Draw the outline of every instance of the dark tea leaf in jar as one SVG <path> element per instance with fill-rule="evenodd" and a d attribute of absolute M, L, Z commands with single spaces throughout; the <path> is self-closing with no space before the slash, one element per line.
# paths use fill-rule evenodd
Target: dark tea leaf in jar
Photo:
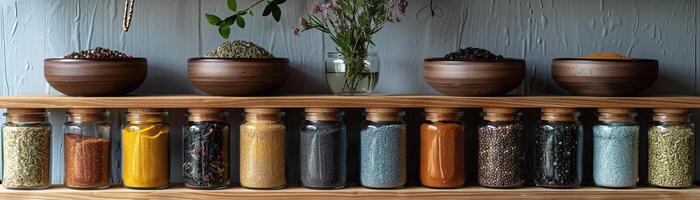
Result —
<path fill-rule="evenodd" d="M 223 123 L 217 122 L 190 122 L 189 126 L 186 128 L 184 136 L 184 153 L 183 164 L 184 182 L 187 187 L 207 189 L 214 189 L 227 187 L 229 183 L 229 126 Z"/>

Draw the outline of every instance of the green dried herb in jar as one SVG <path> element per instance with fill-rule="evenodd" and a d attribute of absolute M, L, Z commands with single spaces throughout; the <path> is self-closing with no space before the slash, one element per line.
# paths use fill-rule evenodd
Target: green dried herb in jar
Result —
<path fill-rule="evenodd" d="M 3 164 L 2 172 L 4 177 L 2 184 L 5 188 L 12 189 L 44 189 L 50 186 L 51 125 L 47 121 L 47 115 L 44 109 L 8 109 L 6 114 L 7 122 L 2 126 Z"/>
<path fill-rule="evenodd" d="M 653 186 L 668 188 L 686 188 L 692 186 L 694 174 L 694 151 L 695 129 L 694 125 L 690 120 L 690 113 L 685 109 L 654 109 L 654 123 L 649 130 L 649 184 Z"/>

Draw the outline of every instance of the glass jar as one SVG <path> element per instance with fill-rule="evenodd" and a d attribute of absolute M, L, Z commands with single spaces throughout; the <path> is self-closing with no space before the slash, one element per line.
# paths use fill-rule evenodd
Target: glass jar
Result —
<path fill-rule="evenodd" d="M 109 188 L 111 181 L 110 177 L 111 147 L 111 126 L 105 119 L 106 114 L 104 109 L 69 109 L 66 115 L 66 122 L 64 125 L 64 157 L 65 167 L 64 180 L 66 187 L 78 189 L 100 189 Z"/>
<path fill-rule="evenodd" d="M 654 122 L 651 126 L 648 133 L 649 141 L 648 170 L 649 178 L 649 184 L 652 186 L 668 188 L 688 188 L 692 186 L 694 174 L 694 157 L 695 127 L 691 120 L 691 115 L 687 109 L 654 109 L 653 118 Z"/>
<path fill-rule="evenodd" d="M 357 58 L 358 61 L 348 61 L 341 53 L 335 52 L 330 52 L 327 56 L 325 64 L 326 74 L 326 80 L 331 90 L 336 95 L 357 96 L 370 95 L 378 83 L 380 62 L 377 53 L 368 53 L 366 58 Z"/>
<path fill-rule="evenodd" d="M 493 188 L 513 188 L 522 187 L 524 183 L 524 161 L 523 138 L 524 130 L 523 125 L 519 120 L 519 114 L 517 109 L 511 108 L 483 108 L 483 120 L 480 124 L 478 130 L 478 181 L 481 186 Z"/>
<path fill-rule="evenodd" d="M 639 139 L 639 126 L 634 119 L 636 115 L 633 109 L 607 108 L 601 108 L 598 115 L 599 123 L 593 126 L 593 178 L 594 182 L 597 186 L 613 188 L 631 188 L 635 187 L 639 179 L 638 170 Z"/>
<path fill-rule="evenodd" d="M 122 173 L 123 183 L 125 187 L 135 189 L 160 189 L 168 187 L 170 182 L 169 177 L 170 162 L 169 155 L 169 125 L 163 121 L 167 114 L 161 109 L 128 109 L 126 116 L 126 124 L 123 125 L 122 132 Z"/>
<path fill-rule="evenodd" d="M 388 108 L 366 108 L 366 121 L 363 126 L 360 136 L 360 183 L 365 187 L 382 189 L 403 188 L 406 183 L 406 125 L 401 119 L 401 113 L 400 109 Z"/>
<path fill-rule="evenodd" d="M 458 109 L 446 108 L 426 108 L 425 122 L 421 125 L 420 132 L 420 180 L 423 186 L 434 188 L 459 188 L 463 186 L 465 182 L 464 149 L 464 126 L 461 120 L 462 113 Z"/>
<path fill-rule="evenodd" d="M 192 108 L 188 110 L 188 122 L 183 131 L 183 173 L 184 183 L 187 188 L 200 189 L 223 189 L 228 187 L 230 183 L 229 173 L 230 137 L 230 126 L 225 120 L 225 114 L 222 109 L 201 108 Z"/>
<path fill-rule="evenodd" d="M 285 168 L 285 140 L 286 132 L 285 125 L 281 118 L 283 115 L 279 109 L 257 108 L 247 108 L 245 111 L 245 121 L 240 128 L 240 183 L 242 187 L 253 189 L 279 189 L 286 187 Z"/>
<path fill-rule="evenodd" d="M 47 120 L 47 113 L 45 109 L 34 109 L 8 108 L 4 115 L 8 121 L 2 125 L 3 177 L 2 186 L 9 189 L 44 189 L 50 186 L 51 171 L 50 167 L 51 163 L 51 125 Z"/>
<path fill-rule="evenodd" d="M 299 148 L 300 160 L 300 173 L 302 185 L 307 188 L 322 189 L 336 189 L 345 187 L 347 168 L 346 163 L 347 141 L 346 127 L 341 118 L 342 114 L 338 113 L 339 109 L 321 108 L 306 108 L 305 121 L 302 123 L 300 131 L 300 144 Z"/>
<path fill-rule="evenodd" d="M 582 176 L 583 142 L 583 129 L 581 124 L 578 120 L 579 115 L 575 109 L 561 108 L 542 108 L 541 121 L 535 134 L 534 169 L 534 181 L 536 185 L 540 187 L 557 188 L 576 188 L 581 187 Z"/>

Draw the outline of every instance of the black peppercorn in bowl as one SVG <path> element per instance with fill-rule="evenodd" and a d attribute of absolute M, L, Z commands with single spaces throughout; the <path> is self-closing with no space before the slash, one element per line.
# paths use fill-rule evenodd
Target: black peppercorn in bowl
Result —
<path fill-rule="evenodd" d="M 454 96 L 490 96 L 503 95 L 518 87 L 524 79 L 526 70 L 525 60 L 516 59 L 486 59 L 478 60 L 439 58 L 432 58 L 424 60 L 424 75 L 427 82 L 436 90 L 445 95 Z"/>
<path fill-rule="evenodd" d="M 139 87 L 145 79 L 147 75 L 147 59 L 143 58 L 50 58 L 44 60 L 44 75 L 48 83 L 54 88 L 65 95 L 74 96 L 122 96 L 127 94 Z"/>

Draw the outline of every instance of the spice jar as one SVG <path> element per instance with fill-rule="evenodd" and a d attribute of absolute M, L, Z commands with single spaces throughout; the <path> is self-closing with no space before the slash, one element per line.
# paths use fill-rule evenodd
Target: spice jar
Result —
<path fill-rule="evenodd" d="M 654 122 L 651 126 L 648 133 L 649 141 L 649 161 L 648 166 L 649 184 L 653 186 L 668 188 L 687 188 L 692 186 L 694 174 L 694 157 L 695 127 L 691 120 L 691 115 L 687 109 L 654 109 L 653 118 Z"/>
<path fill-rule="evenodd" d="M 363 187 L 384 189 L 401 188 L 405 186 L 406 182 L 406 125 L 401 119 L 401 113 L 400 109 L 388 108 L 366 108 L 366 121 L 363 126 L 360 136 L 360 182 Z"/>
<path fill-rule="evenodd" d="M 122 173 L 124 186 L 128 188 L 141 189 L 159 189 L 168 187 L 169 183 L 169 166 L 170 162 L 169 155 L 169 125 L 163 121 L 167 114 L 161 109 L 128 109 L 126 124 L 123 125 L 122 132 Z"/>
<path fill-rule="evenodd" d="M 464 150 L 464 126 L 460 119 L 462 115 L 459 109 L 445 108 L 426 108 L 425 122 L 421 125 L 420 132 L 420 180 L 422 184 L 427 187 L 438 188 L 458 188 L 463 186 L 465 181 Z"/>
<path fill-rule="evenodd" d="M 347 141 L 346 127 L 341 118 L 342 114 L 338 113 L 339 109 L 325 108 L 306 108 L 305 120 L 302 124 L 300 130 L 300 144 L 299 148 L 300 162 L 300 173 L 302 185 L 307 188 L 324 189 L 335 189 L 345 187 L 347 168 L 346 163 Z"/>
<path fill-rule="evenodd" d="M 184 129 L 183 142 L 183 173 L 184 183 L 187 188 L 200 189 L 220 189 L 227 188 L 230 183 L 229 174 L 230 136 L 230 126 L 225 120 L 225 114 L 222 109 L 200 108 L 192 108 L 188 110 L 188 122 Z"/>
<path fill-rule="evenodd" d="M 575 109 L 563 108 L 542 108 L 541 121 L 535 134 L 534 170 L 534 181 L 537 186 L 553 188 L 576 188 L 581 186 L 582 174 L 583 144 L 583 129 L 581 124 L 578 120 L 579 115 Z"/>
<path fill-rule="evenodd" d="M 480 124 L 478 130 L 478 181 L 481 186 L 493 188 L 515 188 L 523 186 L 524 182 L 524 161 L 523 138 L 524 130 L 523 125 L 519 120 L 519 114 L 517 109 L 511 108 L 483 108 L 483 120 Z"/>
<path fill-rule="evenodd" d="M 8 108 L 4 115 L 8 121 L 2 125 L 3 175 L 2 185 L 6 188 L 11 189 L 44 189 L 50 187 L 51 135 L 51 125 L 47 120 L 47 114 L 45 109 L 26 109 Z"/>
<path fill-rule="evenodd" d="M 598 117 L 599 123 L 593 127 L 593 178 L 594 182 L 597 186 L 614 188 L 630 188 L 635 187 L 639 179 L 638 172 L 639 136 L 639 126 L 635 121 L 635 114 L 633 109 L 609 108 L 598 109 Z"/>
<path fill-rule="evenodd" d="M 110 144 L 111 127 L 105 118 L 105 109 L 69 109 L 66 115 L 66 122 L 64 125 L 64 154 L 65 167 L 64 180 L 66 187 L 78 189 L 103 189 L 110 187 L 110 166 L 111 158 Z"/>
<path fill-rule="evenodd" d="M 240 184 L 244 187 L 254 189 L 278 189 L 286 186 L 285 169 L 285 138 L 286 132 L 285 125 L 281 118 L 283 115 L 279 109 L 259 108 L 247 108 L 245 111 L 245 121 L 240 128 Z"/>

